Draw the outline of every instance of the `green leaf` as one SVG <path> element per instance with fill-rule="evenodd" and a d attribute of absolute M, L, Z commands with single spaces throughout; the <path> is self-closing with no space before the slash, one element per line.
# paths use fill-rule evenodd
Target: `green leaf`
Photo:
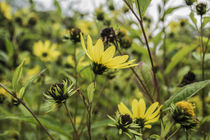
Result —
<path fill-rule="evenodd" d="M 16 91 L 16 88 L 22 75 L 24 61 L 22 61 L 22 62 L 16 69 L 13 75 L 12 82 L 12 86 L 14 91 Z"/>
<path fill-rule="evenodd" d="M 62 10 L 60 5 L 58 1 L 59 0 L 54 0 L 54 4 L 57 9 L 57 11 L 60 17 L 62 17 Z"/>
<path fill-rule="evenodd" d="M 14 52 L 14 47 L 11 41 L 7 39 L 5 41 L 6 49 L 8 53 L 8 56 L 11 56 L 9 57 L 13 56 Z"/>
<path fill-rule="evenodd" d="M 175 7 L 169 8 L 164 12 L 164 16 L 165 16 L 172 13 L 173 11 L 183 7 L 185 6 L 179 5 L 181 6 L 177 6 Z"/>
<path fill-rule="evenodd" d="M 165 71 L 165 74 L 169 74 L 174 67 L 180 62 L 182 62 L 183 58 L 189 53 L 197 47 L 198 47 L 198 46 L 194 44 L 195 45 L 185 46 L 180 50 L 172 57 L 171 61 L 167 67 Z"/>
<path fill-rule="evenodd" d="M 140 66 L 138 71 L 137 71 L 139 76 L 140 76 L 141 79 L 145 86 L 145 87 L 150 94 L 152 98 L 154 95 L 154 86 L 153 77 L 153 73 L 150 66 L 147 64 L 142 62 L 142 64 Z M 145 89 L 143 88 L 141 87 L 141 89 Z"/>
<path fill-rule="evenodd" d="M 139 6 L 141 11 L 142 17 L 143 17 L 152 0 L 135 0 L 136 7 L 138 8 L 138 2 L 136 1 L 139 1 Z"/>
<path fill-rule="evenodd" d="M 193 12 L 190 13 L 190 18 L 192 22 L 193 22 L 196 27 L 197 25 L 197 21 L 195 17 Z"/>
<path fill-rule="evenodd" d="M 43 125 L 48 129 L 50 129 L 56 132 L 65 136 L 70 137 L 70 133 L 68 133 L 74 130 L 71 129 L 65 131 L 61 128 L 64 128 L 57 122 L 56 121 L 54 118 L 46 117 L 38 117 L 38 118 Z M 1 115 L 0 118 L 0 120 L 10 119 L 11 120 L 18 120 L 26 122 L 31 123 L 38 125 L 38 124 L 33 117 L 29 116 L 9 115 L 10 116 Z"/>
<path fill-rule="evenodd" d="M 22 87 L 17 94 L 18 98 L 21 98 L 21 100 L 25 92 L 25 87 Z"/>
<path fill-rule="evenodd" d="M 197 82 L 187 85 L 180 90 L 168 99 L 164 104 L 164 108 L 168 107 L 171 103 L 175 103 L 180 101 L 185 100 L 193 96 L 198 92 L 205 87 L 210 84 L 210 80 L 206 80 L 206 81 Z"/>
<path fill-rule="evenodd" d="M 203 23 L 203 27 L 206 27 L 204 26 L 208 23 L 210 23 L 210 17 L 204 17 Z"/>
<path fill-rule="evenodd" d="M 88 99 L 89 103 L 93 103 L 92 102 L 94 95 L 95 88 L 94 83 L 92 83 L 88 86 L 87 91 Z"/>

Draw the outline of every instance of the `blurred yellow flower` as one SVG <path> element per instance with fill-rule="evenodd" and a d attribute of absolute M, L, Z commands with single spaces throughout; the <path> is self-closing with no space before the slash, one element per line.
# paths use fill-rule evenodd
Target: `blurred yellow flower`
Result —
<path fill-rule="evenodd" d="M 31 69 L 28 70 L 26 75 L 28 76 L 26 77 L 31 77 L 38 73 L 40 71 L 40 67 L 41 66 L 37 65 Z"/>
<path fill-rule="evenodd" d="M 96 27 L 92 22 L 83 20 L 82 22 L 81 20 L 76 23 L 76 27 L 80 29 L 84 34 L 90 34 L 94 35 L 98 32 L 97 31 Z"/>
<path fill-rule="evenodd" d="M 179 32 L 181 28 L 180 29 L 180 24 L 178 22 L 174 21 L 173 21 L 169 23 L 169 27 L 171 32 L 175 33 Z"/>
<path fill-rule="evenodd" d="M 119 69 L 131 67 L 138 65 L 132 63 L 136 60 L 134 59 L 127 62 L 125 61 L 127 61 L 129 57 L 128 55 L 116 56 L 114 58 L 115 50 L 115 46 L 112 46 L 108 47 L 104 52 L 104 45 L 102 40 L 100 39 L 98 39 L 98 40 L 94 46 L 93 46 L 91 37 L 88 34 L 87 41 L 87 50 L 86 47 L 83 36 L 81 34 L 81 42 L 83 49 L 88 57 L 93 61 L 93 70 L 95 74 L 103 74 L 103 73 L 107 68 L 112 69 Z"/>
<path fill-rule="evenodd" d="M 141 98 L 138 102 L 135 98 L 132 102 L 132 113 L 122 102 L 118 105 L 118 109 L 120 113 L 120 114 L 124 115 L 126 114 L 130 115 L 132 119 L 135 119 L 135 122 L 142 128 L 149 128 L 153 127 L 149 124 L 157 121 L 159 121 L 158 120 L 160 116 L 160 109 L 163 107 L 158 105 L 160 104 L 157 102 L 153 103 L 146 111 L 146 105 L 144 100 L 142 99 Z"/>
<path fill-rule="evenodd" d="M 10 20 L 12 18 L 11 11 L 11 6 L 5 2 L 3 1 L 4 2 L 0 2 L 0 15 L 4 15 L 4 17 Z"/>
<path fill-rule="evenodd" d="M 0 94 L 5 95 L 3 96 L 8 96 L 8 94 L 6 90 L 1 87 L 0 88 Z"/>
<path fill-rule="evenodd" d="M 36 42 L 33 47 L 33 51 L 34 55 L 38 56 L 42 61 L 46 62 L 50 62 L 54 61 L 59 57 L 60 53 L 57 49 L 58 47 L 58 45 L 56 44 L 51 44 L 49 40 L 48 40 L 44 42 L 40 41 Z"/>

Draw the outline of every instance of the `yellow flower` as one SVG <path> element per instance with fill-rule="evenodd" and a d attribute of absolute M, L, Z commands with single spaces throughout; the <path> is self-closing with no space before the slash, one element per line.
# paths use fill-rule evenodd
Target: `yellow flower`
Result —
<path fill-rule="evenodd" d="M 95 27 L 93 23 L 89 21 L 83 20 L 81 22 L 81 20 L 77 22 L 76 23 L 76 27 L 80 29 L 84 34 L 90 34 L 94 35 L 97 34 L 97 30 L 96 25 Z"/>
<path fill-rule="evenodd" d="M 140 99 L 138 102 L 135 98 L 132 102 L 132 113 L 122 102 L 118 105 L 118 109 L 120 113 L 120 114 L 124 115 L 126 114 L 130 115 L 141 128 L 151 128 L 150 122 L 151 123 L 158 121 L 158 120 L 160 116 L 160 110 L 162 106 L 161 105 L 160 107 L 158 102 L 153 103 L 146 111 L 146 105 L 143 99 Z"/>
<path fill-rule="evenodd" d="M 191 103 L 190 103 L 186 101 L 179 101 L 181 102 L 177 102 L 176 105 L 177 107 L 184 111 L 184 113 L 185 113 L 193 117 L 194 115 L 195 117 L 194 109 Z"/>
<path fill-rule="evenodd" d="M 10 19 L 12 18 L 11 13 L 11 6 L 9 5 L 5 2 L 0 2 L 0 13 L 2 16 L 3 14 L 5 18 Z"/>
<path fill-rule="evenodd" d="M 93 61 L 93 70 L 95 74 L 103 74 L 103 73 L 107 68 L 112 69 L 119 69 L 126 68 L 138 65 L 136 64 L 131 64 L 135 61 L 134 59 L 127 62 L 129 56 L 128 55 L 116 56 L 114 58 L 115 50 L 115 46 L 112 46 L 108 47 L 104 52 L 104 45 L 102 40 L 100 39 L 98 39 L 98 40 L 94 46 L 93 46 L 91 37 L 88 34 L 87 41 L 87 50 L 82 34 L 81 37 L 81 42 L 83 49 L 88 57 Z"/>
<path fill-rule="evenodd" d="M 51 62 L 57 59 L 60 54 L 60 53 L 57 49 L 58 45 L 57 47 L 57 44 L 52 44 L 52 46 L 49 40 L 45 41 L 44 43 L 41 41 L 36 42 L 33 47 L 33 51 L 34 55 L 38 56 L 38 58 L 39 56 L 41 60 L 45 62 Z"/>

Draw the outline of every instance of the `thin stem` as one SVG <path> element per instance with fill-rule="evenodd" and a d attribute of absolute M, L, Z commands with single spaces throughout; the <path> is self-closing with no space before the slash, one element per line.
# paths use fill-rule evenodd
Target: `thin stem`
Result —
<path fill-rule="evenodd" d="M 88 125 L 87 123 L 88 127 L 88 132 L 89 140 L 92 140 L 91 131 L 91 115 L 92 111 L 91 113 L 92 108 L 91 110 L 91 105 L 89 105 L 88 116 Z"/>
<path fill-rule="evenodd" d="M 186 140 L 189 140 L 189 135 L 187 131 L 188 130 L 185 130 L 186 138 Z"/>
<path fill-rule="evenodd" d="M 159 93 L 158 84 L 154 67 L 152 56 L 149 45 L 147 37 L 145 31 L 143 23 L 141 11 L 139 5 L 139 0 L 137 0 L 139 13 L 140 18 L 137 16 L 133 9 L 127 1 L 128 0 L 124 0 L 124 1 L 127 5 L 131 11 L 137 19 L 140 25 L 145 41 L 147 49 L 149 55 L 150 61 L 152 68 L 153 74 L 155 85 L 155 90 L 157 94 L 157 99 L 160 103 L 160 97 Z"/>
<path fill-rule="evenodd" d="M 201 14 L 200 19 L 201 28 L 200 30 L 200 34 L 201 48 L 202 53 L 201 51 L 202 58 L 201 61 L 202 77 L 202 81 L 206 80 L 205 79 L 205 50 L 203 42 L 203 26 L 202 19 L 203 21 L 203 17 Z M 205 90 L 203 87 L 202 91 L 201 96 L 203 111 L 202 113 L 204 117 L 207 113 L 205 101 Z"/>
<path fill-rule="evenodd" d="M 79 140 L 80 139 L 77 131 L 74 123 L 72 115 L 68 108 L 66 104 L 66 102 L 63 103 L 65 108 L 68 115 L 68 117 L 72 125 L 74 132 L 75 135 L 77 140 Z"/>
<path fill-rule="evenodd" d="M 33 117 L 38 123 L 44 131 L 49 137 L 51 140 L 55 140 L 54 139 L 50 134 L 46 128 L 45 128 L 37 117 L 25 103 L 24 101 L 20 99 L 13 93 L 2 84 L 0 82 L 0 86 L 4 89 L 12 96 L 20 103 L 30 112 Z"/>
<path fill-rule="evenodd" d="M 130 67 L 130 68 L 138 81 L 142 86 L 147 96 L 151 102 L 152 104 L 154 101 L 152 97 L 146 87 L 143 82 L 134 69 L 135 68 Z M 119 46 L 117 42 L 117 38 L 115 34 L 114 35 L 114 39 L 115 37 L 114 42 L 115 47 L 116 46 L 117 50 L 121 56 L 122 55 L 123 55 L 119 48 Z"/>
<path fill-rule="evenodd" d="M 78 81 L 78 77 L 77 66 L 78 65 L 76 55 L 76 42 L 74 45 L 74 52 L 73 56 L 74 60 L 74 65 L 75 79 L 76 83 L 75 81 L 75 88 L 77 88 Z M 78 109 L 78 96 L 76 96 L 75 109 L 74 122 L 75 123 L 76 122 L 76 118 Z"/>
<path fill-rule="evenodd" d="M 91 116 L 92 110 L 91 104 L 87 103 L 87 102 L 84 95 L 83 95 L 79 89 L 77 89 L 77 92 L 80 96 L 83 102 L 84 106 L 85 106 L 88 113 L 88 120 L 87 124 L 88 130 L 88 134 L 89 140 L 92 140 L 91 131 L 91 120 L 92 114 Z"/>
<path fill-rule="evenodd" d="M 177 128 L 170 136 L 168 136 L 167 140 L 169 140 L 177 133 L 180 128 L 181 127 Z"/>

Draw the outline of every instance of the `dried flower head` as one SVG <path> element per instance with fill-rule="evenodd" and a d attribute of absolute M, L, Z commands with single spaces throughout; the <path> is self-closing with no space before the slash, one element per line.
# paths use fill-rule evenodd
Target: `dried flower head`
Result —
<path fill-rule="evenodd" d="M 78 28 L 72 28 L 70 32 L 70 39 L 75 43 L 80 42 L 80 36 L 81 30 Z"/>
<path fill-rule="evenodd" d="M 196 6 L 196 10 L 198 15 L 204 15 L 206 12 L 207 5 L 204 3 L 198 3 Z"/>
<path fill-rule="evenodd" d="M 111 27 L 107 27 L 109 28 L 104 28 L 101 33 L 101 37 L 104 43 L 108 44 L 109 43 L 113 43 L 115 39 L 115 32 L 113 28 Z"/>

